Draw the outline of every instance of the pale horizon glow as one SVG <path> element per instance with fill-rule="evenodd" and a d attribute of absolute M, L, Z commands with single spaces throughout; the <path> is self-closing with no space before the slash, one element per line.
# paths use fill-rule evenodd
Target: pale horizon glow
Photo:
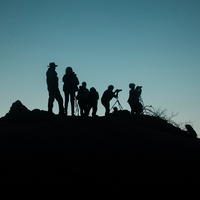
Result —
<path fill-rule="evenodd" d="M 46 77 L 47 65 L 51 62 L 55 62 L 58 66 L 56 70 L 59 78 L 59 88 L 64 99 L 62 78 L 67 66 L 71 66 L 79 79 L 80 84 L 86 80 L 88 88 L 95 87 L 99 93 L 100 97 L 110 84 L 114 85 L 115 89 L 123 89 L 119 94 L 119 100 L 123 108 L 131 111 L 127 102 L 130 82 L 143 86 L 142 97 L 145 105 L 151 105 L 156 108 L 167 109 L 169 114 L 178 113 L 174 120 L 178 123 L 191 122 L 196 132 L 200 134 L 200 116 L 199 105 L 200 91 L 198 87 L 200 83 L 199 75 L 200 53 L 200 1 L 192 0 L 153 0 L 149 1 L 131 0 L 54 0 L 50 1 L 44 0 L 8 0 L 1 2 L 0 15 L 1 36 L 0 41 L 1 58 L 0 77 L 1 89 L 0 106 L 0 117 L 4 116 L 9 110 L 13 102 L 19 100 L 30 110 L 36 109 L 47 110 L 48 93 L 46 83 Z M 99 100 L 97 115 L 104 116 L 104 109 Z M 54 102 L 54 113 L 58 112 L 57 102 Z M 113 98 L 111 105 L 115 102 Z"/>

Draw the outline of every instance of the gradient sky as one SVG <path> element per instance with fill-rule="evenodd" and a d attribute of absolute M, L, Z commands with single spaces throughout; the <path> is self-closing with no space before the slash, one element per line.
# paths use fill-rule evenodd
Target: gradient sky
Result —
<path fill-rule="evenodd" d="M 199 68 L 200 60 L 200 0 L 50 0 L 0 0 L 1 4 L 0 11 L 0 50 L 1 54 L 0 77 L 0 117 L 5 116 L 13 102 L 19 99 L 30 110 L 37 108 L 47 110 L 48 93 L 46 83 L 46 77 L 47 65 L 51 62 L 58 64 L 57 72 L 58 72 L 60 92 L 64 98 L 62 88 L 63 84 L 61 80 L 67 66 L 71 66 L 79 78 L 80 83 L 86 80 L 88 88 L 95 87 L 101 96 L 110 84 L 122 90 L 119 94 L 119 99 L 124 109 L 130 109 L 127 103 L 129 89 L 128 85 L 132 82 L 143 87 L 142 97 L 145 105 L 151 105 L 156 108 L 167 109 L 169 114 L 178 113 L 174 120 L 178 123 L 190 121 L 196 131 L 200 134 L 200 112 L 199 108 L 200 90 Z M 105 113 L 103 107 L 99 101 L 97 114 L 101 116 Z M 57 102 L 54 103 L 54 113 L 58 112 Z M 116 101 L 112 100 L 111 105 Z"/>

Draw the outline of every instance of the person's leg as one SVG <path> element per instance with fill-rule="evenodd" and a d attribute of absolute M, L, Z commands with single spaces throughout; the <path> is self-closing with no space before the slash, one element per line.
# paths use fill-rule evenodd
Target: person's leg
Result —
<path fill-rule="evenodd" d="M 64 91 L 65 97 L 65 113 L 67 114 L 68 107 L 69 97 L 69 92 L 68 91 Z"/>
<path fill-rule="evenodd" d="M 143 111 L 143 107 L 141 103 L 139 101 L 136 106 L 136 114 L 141 114 Z"/>
<path fill-rule="evenodd" d="M 83 109 L 82 100 L 79 100 L 78 102 L 80 110 L 80 115 L 83 116 Z"/>
<path fill-rule="evenodd" d="M 48 111 L 49 113 L 53 113 L 53 108 L 54 96 L 54 92 L 50 91 L 52 92 L 49 91 L 49 95 L 48 104 Z"/>
<path fill-rule="evenodd" d="M 87 99 L 83 99 L 83 111 L 84 115 L 87 115 L 88 107 L 88 103 Z"/>
<path fill-rule="evenodd" d="M 70 91 L 70 95 L 71 107 L 71 113 L 73 117 L 74 115 L 74 101 L 75 93 L 73 90 L 71 93 Z"/>
<path fill-rule="evenodd" d="M 57 90 L 55 97 L 58 102 L 59 108 L 59 114 L 64 114 L 63 100 L 62 96 L 61 95 L 59 90 Z"/>
<path fill-rule="evenodd" d="M 105 116 L 109 115 L 109 111 L 111 110 L 109 110 L 110 106 L 110 103 L 108 102 L 104 102 L 103 104 L 105 108 Z"/>
<path fill-rule="evenodd" d="M 106 105 L 106 115 L 109 115 L 110 109 L 110 105 L 109 101 Z"/>
<path fill-rule="evenodd" d="M 87 106 L 86 110 L 85 114 L 86 112 L 86 116 L 89 116 L 90 111 L 92 107 L 92 104 L 90 102 Z"/>
<path fill-rule="evenodd" d="M 93 117 L 96 116 L 97 108 L 97 102 L 94 102 L 92 108 L 93 106 L 93 110 L 92 115 Z"/>

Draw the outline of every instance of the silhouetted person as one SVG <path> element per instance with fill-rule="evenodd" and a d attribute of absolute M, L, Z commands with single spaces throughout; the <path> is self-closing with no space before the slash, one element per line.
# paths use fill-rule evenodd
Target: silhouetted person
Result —
<path fill-rule="evenodd" d="M 58 82 L 57 71 L 56 73 L 55 68 L 58 66 L 53 62 L 49 64 L 49 68 L 46 73 L 46 75 L 47 87 L 49 92 L 48 107 L 48 112 L 51 114 L 53 114 L 53 110 L 52 112 L 53 107 L 53 103 L 55 99 L 58 101 L 59 109 L 59 114 L 63 114 L 64 112 L 63 103 L 63 99 L 60 93 L 58 86 Z"/>
<path fill-rule="evenodd" d="M 131 114 L 140 114 L 142 111 L 142 104 L 140 102 L 140 96 L 142 91 L 141 87 L 142 88 L 141 86 L 137 86 L 135 89 L 135 85 L 136 84 L 133 83 L 129 84 L 129 89 L 130 87 L 128 102 L 131 108 Z"/>
<path fill-rule="evenodd" d="M 81 86 L 79 88 L 77 98 L 80 109 L 81 116 L 86 115 L 88 102 L 88 98 L 89 90 L 85 87 L 87 86 L 86 82 L 83 82 Z"/>
<path fill-rule="evenodd" d="M 113 91 L 114 87 L 113 85 L 109 85 L 107 90 L 105 91 L 104 92 L 102 96 L 101 101 L 102 104 L 105 108 L 105 116 L 107 116 L 109 114 L 110 110 L 110 102 L 113 97 L 117 97 L 117 93 L 116 95 L 117 89 L 114 93 Z"/>
<path fill-rule="evenodd" d="M 196 132 L 191 125 L 187 124 L 185 126 L 190 137 L 192 138 L 196 138 L 197 137 L 197 133 Z"/>
<path fill-rule="evenodd" d="M 92 107 L 92 117 L 98 116 L 96 114 L 97 110 L 97 106 L 99 97 L 99 95 L 95 88 L 93 87 L 91 87 L 90 90 L 88 97 L 88 108 L 87 115 L 89 115 L 90 110 Z"/>
<path fill-rule="evenodd" d="M 76 75 L 73 71 L 71 67 L 67 67 L 66 70 L 66 72 L 64 76 L 63 77 L 62 81 L 64 82 L 63 89 L 65 96 L 65 113 L 67 114 L 69 98 L 70 95 L 71 109 L 71 113 L 73 117 L 74 115 L 74 106 L 75 92 L 78 91 L 78 87 L 79 81 Z"/>

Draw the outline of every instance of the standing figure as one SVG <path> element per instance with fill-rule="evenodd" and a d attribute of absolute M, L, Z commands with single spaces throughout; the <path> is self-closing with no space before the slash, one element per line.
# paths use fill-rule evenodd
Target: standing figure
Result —
<path fill-rule="evenodd" d="M 73 71 L 71 67 L 67 67 L 66 70 L 66 72 L 64 76 L 63 77 L 62 81 L 64 82 L 63 89 L 65 96 L 65 112 L 67 115 L 68 104 L 69 100 L 69 96 L 70 96 L 71 108 L 71 115 L 74 116 L 74 104 L 75 96 L 75 92 L 78 91 L 78 87 L 79 81 L 76 75 Z"/>
<path fill-rule="evenodd" d="M 91 87 L 90 90 L 88 97 L 88 109 L 87 114 L 88 116 L 91 108 L 93 109 L 92 112 L 92 117 L 98 116 L 96 114 L 97 110 L 97 106 L 99 97 L 99 95 L 95 88 L 93 87 Z"/>
<path fill-rule="evenodd" d="M 87 108 L 88 102 L 88 97 L 89 91 L 86 87 L 87 85 L 85 81 L 84 83 L 83 81 L 82 86 L 79 87 L 77 98 L 80 109 L 81 116 L 86 115 Z"/>
<path fill-rule="evenodd" d="M 58 101 L 59 109 L 59 114 L 64 114 L 63 101 L 63 99 L 60 93 L 58 85 L 58 81 L 57 72 L 56 73 L 55 68 L 58 66 L 53 62 L 49 64 L 49 68 L 46 73 L 46 77 L 48 92 L 49 92 L 48 107 L 48 112 L 51 114 L 53 114 L 53 110 L 52 112 L 53 107 L 53 103 L 55 99 Z"/>
<path fill-rule="evenodd" d="M 105 91 L 104 92 L 101 99 L 101 102 L 105 108 L 105 116 L 109 115 L 110 109 L 110 102 L 113 97 L 117 97 L 117 96 L 116 92 L 118 91 L 113 92 L 114 87 L 113 85 L 109 85 L 107 90 Z"/>
<path fill-rule="evenodd" d="M 128 102 L 131 108 L 131 114 L 136 114 L 134 113 L 138 114 L 142 113 L 143 107 L 142 109 L 142 104 L 140 102 L 140 96 L 142 92 L 142 86 L 137 86 L 135 89 L 135 85 L 134 83 L 130 83 L 129 86 L 130 90 L 129 93 L 129 97 L 127 102 Z"/>

